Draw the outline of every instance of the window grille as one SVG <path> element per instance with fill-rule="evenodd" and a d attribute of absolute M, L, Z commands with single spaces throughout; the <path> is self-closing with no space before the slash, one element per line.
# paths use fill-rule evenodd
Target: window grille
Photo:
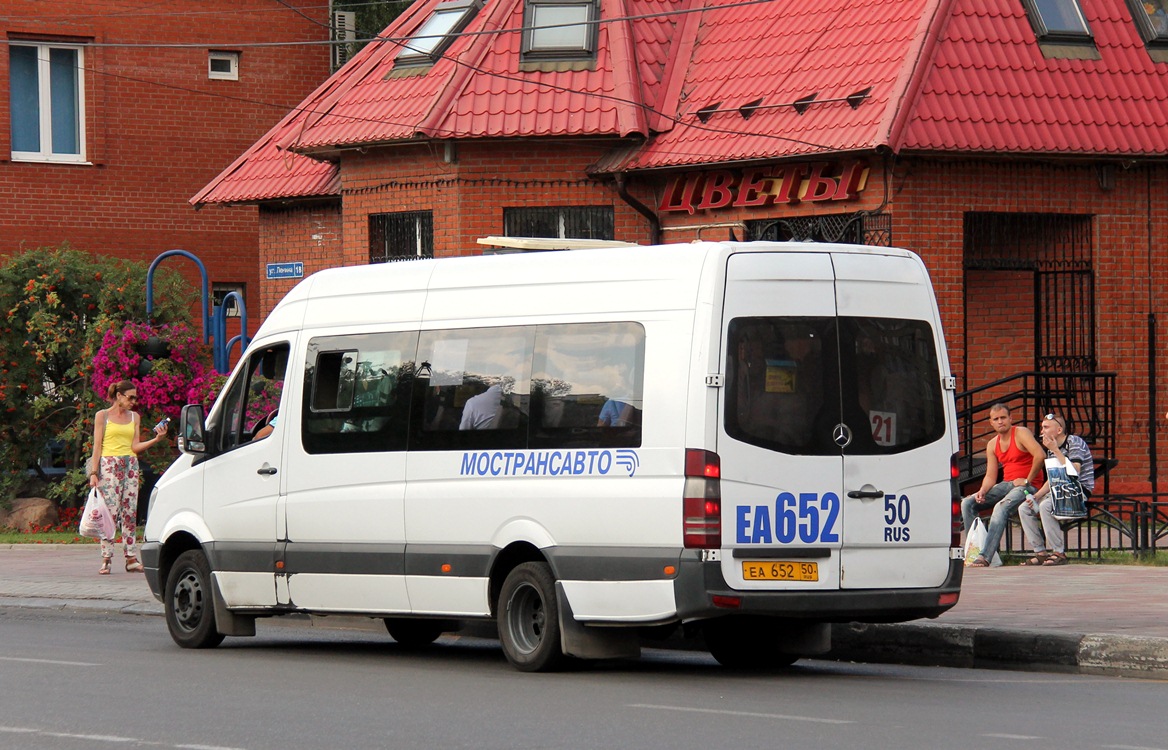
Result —
<path fill-rule="evenodd" d="M 850 213 L 830 215 L 746 221 L 746 240 L 826 242 L 890 246 L 892 241 L 891 220 L 887 214 Z"/>
<path fill-rule="evenodd" d="M 419 211 L 376 214 L 369 215 L 369 263 L 381 263 L 402 260 L 433 257 L 433 217 L 431 211 Z"/>
<path fill-rule="evenodd" d="M 615 239 L 614 212 L 612 206 L 596 206 L 590 207 L 504 208 L 504 230 L 507 237 L 538 237 L 562 239 L 568 238 L 610 240 Z"/>
<path fill-rule="evenodd" d="M 1092 217 L 1087 215 L 969 212 L 964 216 L 964 266 L 966 270 L 999 270 L 1034 271 L 1035 277 L 1034 305 L 1036 358 L 1039 371 L 1087 372 L 1096 370 L 1094 346 L 1095 316 L 1092 253 Z"/>

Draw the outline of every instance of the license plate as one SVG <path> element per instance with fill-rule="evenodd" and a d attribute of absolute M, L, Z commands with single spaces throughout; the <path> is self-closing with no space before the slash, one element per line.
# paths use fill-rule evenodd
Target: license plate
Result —
<path fill-rule="evenodd" d="M 742 561 L 743 580 L 752 581 L 818 581 L 818 562 L 761 561 Z"/>

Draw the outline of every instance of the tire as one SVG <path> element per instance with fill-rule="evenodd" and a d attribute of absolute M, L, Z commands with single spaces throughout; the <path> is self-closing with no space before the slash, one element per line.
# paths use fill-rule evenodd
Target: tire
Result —
<path fill-rule="evenodd" d="M 749 671 L 775 670 L 790 666 L 799 659 L 799 655 L 780 651 L 781 636 L 765 626 L 765 620 L 736 619 L 727 617 L 707 622 L 703 627 L 703 634 L 709 652 L 722 665 L 730 669 Z"/>
<path fill-rule="evenodd" d="M 168 629 L 173 640 L 181 647 L 195 649 L 216 647 L 225 637 L 216 629 L 213 600 L 213 582 L 208 562 L 202 550 L 188 550 L 180 555 L 169 572 L 164 591 L 163 603 Z"/>
<path fill-rule="evenodd" d="M 555 589 L 555 580 L 549 566 L 542 562 L 528 562 L 518 566 L 509 573 L 501 589 L 497 606 L 498 632 L 505 656 L 514 667 L 525 672 L 553 671 L 563 666 L 566 659 L 561 647 L 560 615 Z"/>
<path fill-rule="evenodd" d="M 384 622 L 391 637 L 404 648 L 411 649 L 423 648 L 431 644 L 445 632 L 449 629 L 449 622 L 438 620 L 395 618 L 385 618 Z"/>

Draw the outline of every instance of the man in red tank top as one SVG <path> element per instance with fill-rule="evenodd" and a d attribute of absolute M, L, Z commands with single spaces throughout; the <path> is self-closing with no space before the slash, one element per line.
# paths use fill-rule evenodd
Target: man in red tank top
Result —
<path fill-rule="evenodd" d="M 988 567 L 996 552 L 1010 516 L 1026 498 L 1036 492 L 1036 485 L 1041 484 L 1045 452 L 1031 431 L 1024 427 L 1013 425 L 1009 405 L 998 403 L 990 408 L 990 423 L 997 434 L 986 444 L 986 473 L 980 488 L 976 493 L 963 499 L 961 506 L 965 530 L 969 531 L 979 513 L 993 508 L 982 553 L 971 563 L 971 567 Z M 997 482 L 999 467 L 1002 474 L 1002 481 Z"/>

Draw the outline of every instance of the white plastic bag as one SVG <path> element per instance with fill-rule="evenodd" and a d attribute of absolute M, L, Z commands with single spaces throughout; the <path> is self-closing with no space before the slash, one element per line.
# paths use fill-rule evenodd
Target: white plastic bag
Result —
<path fill-rule="evenodd" d="M 964 566 L 971 566 L 975 559 L 982 553 L 986 541 L 987 531 L 981 518 L 975 518 L 972 528 L 968 531 L 965 544 Z M 1003 564 L 999 554 L 996 550 L 990 563 L 990 567 L 997 567 Z"/>
<path fill-rule="evenodd" d="M 81 516 L 79 527 L 79 532 L 81 536 L 98 539 L 113 539 L 115 532 L 115 523 L 111 513 L 96 488 L 92 488 L 89 494 Z"/>

